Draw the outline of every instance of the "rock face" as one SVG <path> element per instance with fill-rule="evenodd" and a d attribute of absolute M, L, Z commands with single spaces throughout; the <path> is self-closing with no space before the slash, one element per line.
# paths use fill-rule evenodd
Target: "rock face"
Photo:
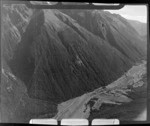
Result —
<path fill-rule="evenodd" d="M 24 85 L 27 90 L 26 94 L 28 98 L 36 99 L 37 100 L 52 101 L 58 103 L 83 94 L 99 87 L 107 85 L 118 78 L 126 71 L 137 61 L 146 57 L 146 41 L 142 39 L 133 27 L 125 19 L 118 15 L 113 15 L 107 12 L 94 10 L 90 11 L 86 10 L 74 11 L 76 10 L 33 10 L 28 8 L 24 5 L 13 5 L 9 7 L 3 7 L 2 18 L 2 58 L 11 70 L 11 74 L 21 81 L 18 82 L 20 86 Z"/>

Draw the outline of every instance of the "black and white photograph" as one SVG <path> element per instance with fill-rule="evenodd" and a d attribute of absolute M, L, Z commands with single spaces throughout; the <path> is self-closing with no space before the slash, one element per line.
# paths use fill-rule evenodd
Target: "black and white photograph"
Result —
<path fill-rule="evenodd" d="M 26 2 L 20 1 L 17 3 L 10 3 L 2 4 L 1 11 L 1 62 L 0 105 L 0 123 L 28 123 L 33 119 L 54 119 L 60 121 L 63 119 L 86 119 L 90 121 L 94 119 L 117 119 L 121 121 L 147 121 L 147 100 L 149 96 L 147 88 L 147 45 L 148 41 L 147 18 L 148 13 L 147 4 L 135 5 L 125 4 L 122 8 L 118 9 L 62 9 L 30 8 L 28 4 L 37 5 L 45 5 L 49 6 L 57 4 L 57 2 L 43 1 L 28 1 Z M 89 3 L 73 3 L 80 6 Z M 63 3 L 68 6 L 71 2 Z"/>

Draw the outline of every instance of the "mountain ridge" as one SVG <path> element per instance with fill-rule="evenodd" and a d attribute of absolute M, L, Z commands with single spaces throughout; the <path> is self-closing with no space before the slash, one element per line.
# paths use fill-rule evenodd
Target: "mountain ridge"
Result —
<path fill-rule="evenodd" d="M 30 95 L 42 99 L 49 99 L 50 96 L 54 99 L 58 96 L 58 99 L 67 99 L 69 91 L 76 92 L 75 89 L 79 90 L 77 85 L 85 85 L 80 88 L 87 91 L 93 89 L 90 85 L 91 81 L 93 83 L 92 86 L 96 88 L 99 85 L 104 86 L 108 84 L 112 80 L 123 73 L 123 68 L 119 70 L 111 68 L 116 65 L 116 60 L 118 60 L 117 65 L 124 66 L 125 69 L 133 65 L 128 65 L 136 61 L 138 57 L 144 56 L 144 51 L 139 52 L 138 41 L 136 46 L 131 49 L 132 45 L 123 45 L 127 49 L 131 52 L 132 50 L 133 55 L 128 54 L 124 49 L 123 51 L 122 45 L 118 45 L 120 43 L 116 43 L 116 39 L 118 39 L 113 36 L 118 36 L 112 32 L 112 27 L 108 25 L 111 22 L 106 22 L 101 30 L 101 35 L 98 37 L 93 36 L 93 32 L 97 34 L 98 33 L 93 31 L 89 32 L 80 25 L 79 24 L 68 16 L 59 11 L 53 10 L 38 10 L 34 12 L 34 13 L 25 31 L 22 36 L 20 44 L 16 50 L 13 58 L 9 63 L 15 75 L 22 79 L 26 84 Z M 95 22 L 100 18 L 103 23 L 108 18 L 103 12 L 95 11 L 85 11 L 86 16 L 85 19 L 90 19 L 89 13 L 96 17 Z M 87 78 L 87 76 L 91 76 L 91 80 L 85 81 L 88 79 L 83 79 L 83 77 Z M 44 80 L 46 85 L 41 87 L 40 85 Z M 77 86 L 72 89 L 72 83 Z M 66 70 L 68 65 L 70 66 L 70 70 Z M 113 57 L 110 63 L 110 57 L 114 56 Z M 51 95 L 49 94 L 50 89 L 52 91 Z M 38 91 L 33 89 L 37 87 Z M 111 51 L 114 55 L 109 54 Z M 89 69 L 90 73 L 85 69 Z M 75 82 L 71 82 L 73 78 L 74 81 Z M 68 93 L 64 91 L 67 89 Z M 101 68 L 104 67 L 105 71 Z M 101 38 L 103 34 L 103 40 Z M 59 57 L 65 57 L 63 59 Z M 48 84 L 49 82 L 53 85 Z M 124 39 L 122 38 L 120 42 Z M 109 73 L 107 72 L 111 69 Z M 96 25 L 99 27 L 99 24 Z M 66 83 L 66 86 L 63 85 Z M 35 65 L 38 63 L 39 65 Z M 75 38 L 77 39 L 70 39 Z M 132 44 L 132 42 L 129 43 Z"/>
<path fill-rule="evenodd" d="M 10 73 L 18 79 L 17 83 L 21 85 L 19 87 L 25 86 L 26 93 L 27 97 L 24 103 L 28 103 L 32 98 L 38 101 L 45 101 L 41 106 L 52 104 L 47 102 L 53 102 L 57 104 L 72 98 L 76 97 L 100 87 L 104 87 L 121 76 L 138 61 L 146 58 L 146 41 L 139 37 L 132 27 L 121 19 L 110 14 L 99 11 L 81 11 L 69 10 L 71 11 L 63 10 L 33 10 L 28 8 L 24 5 L 16 5 L 3 8 L 2 17 L 2 27 L 2 58 L 7 67 L 2 67 L 6 72 Z M 2 88 L 5 88 L 7 80 L 11 82 L 12 80 L 6 77 Z M 21 92 L 17 92 L 16 90 L 12 90 L 13 93 L 19 96 Z M 26 111 L 18 107 L 17 111 Z M 37 106 L 38 103 L 30 103 L 31 104 Z M 44 110 L 51 110 L 47 106 Z M 42 111 L 42 107 L 39 106 L 39 111 Z M 54 104 L 54 109 L 54 113 L 57 111 Z M 6 71 L 6 69 L 9 66 L 10 70 Z M 18 103 L 16 99 L 15 105 Z M 14 116 L 18 116 L 15 112 Z M 13 110 L 9 109 L 10 113 Z M 12 105 L 8 105 L 9 108 Z M 47 117 L 51 117 L 49 114 Z M 16 96 L 13 97 L 17 99 Z"/>

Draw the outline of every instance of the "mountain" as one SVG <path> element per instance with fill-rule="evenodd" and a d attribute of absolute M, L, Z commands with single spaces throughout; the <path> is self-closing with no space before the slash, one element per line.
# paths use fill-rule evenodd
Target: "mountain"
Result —
<path fill-rule="evenodd" d="M 37 117 L 40 115 L 45 115 L 44 117 L 51 117 L 56 111 L 57 104 L 63 101 L 76 97 L 100 87 L 104 87 L 115 80 L 122 75 L 138 61 L 146 58 L 146 41 L 142 39 L 134 28 L 129 24 L 127 20 L 118 15 L 114 15 L 107 12 L 95 10 L 52 10 L 35 10 L 27 8 L 25 5 L 12 5 L 10 6 L 4 6 L 2 10 L 2 58 L 3 62 L 2 67 L 3 73 L 1 87 L 4 91 L 2 94 L 3 101 L 1 103 L 5 109 L 8 113 L 3 120 L 10 121 L 9 117 L 18 117 L 23 121 L 28 122 L 30 117 Z M 11 88 L 12 95 L 11 96 L 8 89 L 7 91 L 7 82 L 9 85 L 13 84 L 13 88 Z M 52 113 L 52 115 L 46 115 L 46 111 L 48 113 Z M 25 107 L 24 107 L 19 104 L 25 104 Z M 24 115 L 20 115 L 16 112 L 19 112 Z M 25 114 L 29 115 L 24 119 Z M 11 77 L 4 76 L 10 74 Z M 14 107 L 18 105 L 20 107 Z M 16 120 L 12 118 L 13 121 Z"/>
<path fill-rule="evenodd" d="M 109 42 L 110 45 L 114 47 L 131 60 L 136 60 L 138 55 L 137 56 L 138 51 L 142 51 L 142 53 L 145 52 L 146 48 L 146 42 L 138 33 L 128 22 L 128 20 L 127 20 L 118 14 L 112 14 L 109 12 L 105 11 L 101 11 L 95 10 L 91 12 L 89 9 L 89 11 L 71 10 L 73 11 L 63 10 L 63 12 L 70 16 L 76 20 L 77 20 L 79 24 L 91 32 L 100 37 L 104 39 Z M 132 51 L 132 56 L 131 53 L 131 49 Z M 135 45 L 136 42 L 136 47 Z"/>
<path fill-rule="evenodd" d="M 28 94 L 27 89 L 23 82 L 21 80 L 14 76 L 12 72 L 7 64 L 3 58 L 2 65 L 1 84 L 0 88 L 1 90 L 1 101 L 0 105 L 1 111 L 1 116 L 0 118 L 1 122 L 6 123 L 28 123 L 30 119 L 35 118 L 50 118 L 52 117 L 56 114 L 57 110 L 57 104 L 51 101 L 47 101 L 36 99 L 30 98 Z M 50 114 L 47 114 L 48 113 Z"/>
<path fill-rule="evenodd" d="M 132 20 L 128 20 L 128 21 L 132 26 L 133 27 L 135 28 L 138 33 L 142 36 L 147 36 L 147 25 L 148 24 L 144 23 L 138 21 Z"/>
<path fill-rule="evenodd" d="M 0 96 L 0 106 L 1 114 L 0 118 L 1 122 L 6 123 L 28 123 L 31 118 L 49 118 L 54 116 L 57 111 L 57 104 L 51 101 L 47 101 L 36 99 L 30 98 L 28 94 L 28 92 L 26 86 L 23 81 L 22 81 L 16 76 L 15 76 L 7 62 L 12 59 L 14 55 L 14 50 L 17 46 L 21 40 L 21 36 L 27 25 L 28 21 L 27 19 L 29 19 L 31 12 L 29 11 L 25 11 L 27 8 L 24 6 L 13 6 L 15 7 L 10 9 L 13 11 L 10 11 L 6 10 L 9 8 L 2 9 L 2 15 L 2 37 L 1 46 L 3 47 L 1 51 L 2 51 L 1 64 L 1 76 L 0 91 L 1 89 Z M 12 10 L 15 9 L 21 11 L 14 11 Z M 23 17 L 26 16 L 26 19 Z"/>

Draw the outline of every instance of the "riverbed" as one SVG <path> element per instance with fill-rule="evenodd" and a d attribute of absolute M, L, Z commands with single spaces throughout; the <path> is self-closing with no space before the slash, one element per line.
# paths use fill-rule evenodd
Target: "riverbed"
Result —
<path fill-rule="evenodd" d="M 146 100 L 147 82 L 147 78 L 146 73 L 147 75 L 146 61 L 143 61 L 142 63 L 136 66 L 134 66 L 127 72 L 118 79 L 105 87 L 106 88 L 101 88 L 101 87 L 83 95 L 67 101 L 62 103 L 58 105 L 58 112 L 54 118 L 58 120 L 60 120 L 64 118 L 86 118 L 90 120 L 94 118 L 118 118 L 122 120 L 145 120 L 146 118 L 146 104 L 147 104 Z M 145 95 L 140 95 L 143 93 Z"/>

